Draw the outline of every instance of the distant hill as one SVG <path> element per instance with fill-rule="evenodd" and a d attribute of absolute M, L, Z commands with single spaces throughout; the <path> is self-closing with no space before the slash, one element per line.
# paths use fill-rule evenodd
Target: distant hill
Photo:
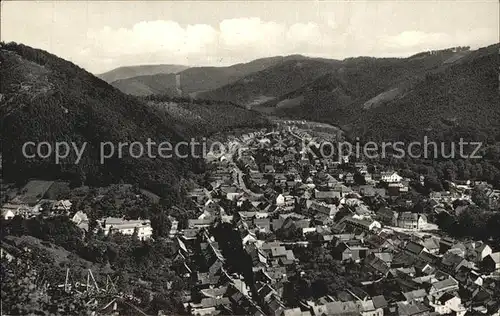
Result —
<path fill-rule="evenodd" d="M 291 92 L 264 103 L 260 107 L 268 113 L 281 116 L 314 120 L 340 125 L 354 135 L 381 139 L 412 138 L 419 137 L 425 133 L 431 135 L 442 136 L 447 133 L 454 135 L 481 130 L 498 131 L 498 121 L 500 111 L 498 95 L 498 44 L 475 51 L 462 51 L 446 50 L 418 54 L 407 58 L 373 58 L 365 57 L 345 59 L 340 67 Z"/>
<path fill-rule="evenodd" d="M 289 60 L 301 60 L 307 58 L 300 55 L 289 55 L 258 59 L 247 63 L 236 64 L 228 67 L 193 67 L 179 72 L 181 88 L 183 96 L 195 96 L 197 93 L 218 88 L 224 85 L 234 82 L 243 77 Z M 137 95 L 162 94 L 177 95 L 172 93 L 176 91 L 176 74 L 159 74 L 147 76 L 139 76 L 112 82 L 113 86 L 128 94 Z"/>
<path fill-rule="evenodd" d="M 96 76 L 109 83 L 119 80 L 130 78 L 138 76 L 144 76 L 160 74 L 168 74 L 177 73 L 189 68 L 188 66 L 180 65 L 162 64 L 157 65 L 144 65 L 130 66 L 120 67 Z"/>
<path fill-rule="evenodd" d="M 215 133 L 227 131 L 237 128 L 248 127 L 258 128 L 270 126 L 271 122 L 259 112 L 248 110 L 226 102 L 220 102 L 209 100 L 204 100 L 163 96 L 154 95 L 143 97 L 147 104 L 161 112 L 163 112 L 176 121 L 176 128 L 186 135 L 200 135 L 209 136 Z"/>
<path fill-rule="evenodd" d="M 137 96 L 158 95 L 166 94 L 173 96 L 177 95 L 176 88 L 176 79 L 175 75 L 169 74 L 158 74 L 154 75 L 137 76 L 132 78 L 117 80 L 111 83 L 115 87 L 121 91 L 125 93 Z"/>
<path fill-rule="evenodd" d="M 221 100 L 233 102 L 245 105 L 249 105 L 258 104 L 279 97 L 295 90 L 307 83 L 312 81 L 320 76 L 333 71 L 340 65 L 340 61 L 323 59 L 303 58 L 304 59 L 288 60 L 247 76 L 234 82 L 211 91 L 198 93 L 197 97 L 205 99 Z"/>

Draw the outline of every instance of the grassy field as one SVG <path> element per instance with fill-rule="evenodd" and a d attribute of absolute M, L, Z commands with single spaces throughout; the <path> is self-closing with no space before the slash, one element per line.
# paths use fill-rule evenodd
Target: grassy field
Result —
<path fill-rule="evenodd" d="M 41 199 L 42 199 L 51 186 L 54 184 L 54 181 L 35 180 L 31 180 L 20 190 L 20 194 L 14 199 L 19 202 L 28 204 L 32 205 L 37 203 Z"/>

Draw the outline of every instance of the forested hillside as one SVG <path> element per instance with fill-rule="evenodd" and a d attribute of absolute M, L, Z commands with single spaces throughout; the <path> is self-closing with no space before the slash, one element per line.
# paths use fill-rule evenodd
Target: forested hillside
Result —
<path fill-rule="evenodd" d="M 125 93 L 137 96 L 144 96 L 160 94 L 160 95 L 165 94 L 173 96 L 177 95 L 176 86 L 176 78 L 175 74 L 157 74 L 151 75 L 136 76 L 132 78 L 123 79 L 112 82 L 112 85 Z"/>
<path fill-rule="evenodd" d="M 119 80 L 140 76 L 149 76 L 159 74 L 170 74 L 180 72 L 190 67 L 181 65 L 162 64 L 157 65 L 144 65 L 130 66 L 120 67 L 98 75 L 96 76 L 109 83 Z"/>
<path fill-rule="evenodd" d="M 475 51 L 460 51 L 446 50 L 429 53 L 423 53 L 404 59 L 357 58 L 344 60 L 341 67 L 294 91 L 264 104 L 277 115 L 321 121 L 340 125 L 353 135 L 373 139 L 415 139 L 426 134 L 437 138 L 465 135 L 482 137 L 486 136 L 498 139 L 500 115 L 498 81 L 498 44 Z M 294 106 L 282 107 L 280 105 L 295 99 Z"/>
<path fill-rule="evenodd" d="M 193 67 L 179 72 L 181 89 L 184 96 L 194 95 L 197 93 L 218 88 L 236 81 L 248 75 L 282 63 L 289 60 L 301 60 L 307 58 L 299 55 L 291 55 L 289 56 L 278 56 L 253 60 L 250 62 L 237 64 L 225 67 Z M 111 84 L 125 93 L 135 95 L 169 94 L 176 89 L 176 74 L 171 74 L 160 74 L 148 76 L 139 76 L 113 82 Z"/>
<path fill-rule="evenodd" d="M 457 140 L 460 138 L 496 142 L 500 141 L 500 100 L 498 76 L 499 44 L 472 53 L 461 61 L 441 71 L 430 72 L 400 98 L 388 102 L 382 106 L 373 109 L 362 111 L 359 116 L 353 119 L 354 132 L 376 139 L 387 139 L 395 135 L 403 139 L 413 139 L 421 137 L 424 133 L 437 139 Z"/>
<path fill-rule="evenodd" d="M 135 98 L 125 95 L 105 82 L 73 64 L 47 52 L 19 44 L 12 43 L 2 44 L 0 52 L 1 70 L 1 82 L 0 89 L 2 104 L 0 111 L 1 124 L 3 177 L 7 180 L 22 182 L 32 177 L 53 179 L 58 178 L 68 179 L 77 184 L 86 183 L 94 185 L 102 185 L 123 181 L 136 184 L 150 189 L 165 196 L 177 196 L 179 179 L 202 168 L 201 162 L 188 159 L 165 159 L 133 158 L 125 152 L 123 159 L 109 158 L 104 165 L 99 163 L 99 150 L 101 142 L 146 142 L 148 137 L 158 142 L 166 140 L 174 143 L 184 138 L 175 127 L 176 121 Z M 52 144 L 56 142 L 74 142 L 80 147 L 87 142 L 83 158 L 78 164 L 74 164 L 76 156 L 72 154 L 60 164 L 55 164 L 53 155 L 46 159 L 27 159 L 22 155 L 22 145 L 28 141 L 37 143 L 46 141 Z"/>
<path fill-rule="evenodd" d="M 185 135 L 197 136 L 198 135 L 209 136 L 214 133 L 229 131 L 236 128 L 257 128 L 268 127 L 271 123 L 265 116 L 258 112 L 249 110 L 228 102 L 175 97 L 170 97 L 166 95 L 152 95 L 143 98 L 149 105 L 172 118 L 176 123 L 175 127 Z"/>
<path fill-rule="evenodd" d="M 297 89 L 309 82 L 321 76 L 334 70 L 339 66 L 340 62 L 335 60 L 317 59 L 312 59 L 294 60 L 290 60 L 245 77 L 233 83 L 214 90 L 198 94 L 198 97 L 205 99 L 221 100 L 234 102 L 245 105 L 257 104 L 260 102 L 279 97 Z"/>

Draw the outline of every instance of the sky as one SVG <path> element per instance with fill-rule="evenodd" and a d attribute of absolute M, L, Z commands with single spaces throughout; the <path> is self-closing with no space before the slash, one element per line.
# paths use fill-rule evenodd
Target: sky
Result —
<path fill-rule="evenodd" d="M 338 59 L 360 56 L 389 57 L 404 57 L 423 51 L 460 46 L 470 46 L 474 49 L 499 42 L 499 0 L 447 0 L 383 1 L 379 0 L 361 1 L 302 1 L 38 1 L 1 1 L 1 40 L 7 42 L 13 41 L 45 50 L 71 61 L 91 72 L 97 74 L 122 66 L 150 64 L 178 64 L 190 66 L 224 66 L 270 56 L 295 54 Z"/>

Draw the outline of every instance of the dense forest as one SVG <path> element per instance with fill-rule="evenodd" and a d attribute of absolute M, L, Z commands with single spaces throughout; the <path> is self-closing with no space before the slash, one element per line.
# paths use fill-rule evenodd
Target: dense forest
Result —
<path fill-rule="evenodd" d="M 135 95 L 169 94 L 175 96 L 177 93 L 176 74 L 180 79 L 180 86 L 183 96 L 190 96 L 199 92 L 211 90 L 234 82 L 246 76 L 289 60 L 305 59 L 306 57 L 299 55 L 292 55 L 288 56 L 277 56 L 266 58 L 257 59 L 247 63 L 242 63 L 224 67 L 192 67 L 176 73 L 168 72 L 164 72 L 152 75 L 140 76 L 133 77 L 115 81 L 110 83 L 125 93 Z"/>
<path fill-rule="evenodd" d="M 3 103 L 0 114 L 1 121 L 3 172 L 4 180 L 22 182 L 31 177 L 54 179 L 59 178 L 71 180 L 75 185 L 85 183 L 93 185 L 105 185 L 122 181 L 139 185 L 165 196 L 178 196 L 178 180 L 192 172 L 203 171 L 203 162 L 190 159 L 150 159 L 146 157 L 134 158 L 125 152 L 122 159 L 112 157 L 103 164 L 99 161 L 100 145 L 103 141 L 115 143 L 137 141 L 143 143 L 149 138 L 157 142 L 168 141 L 174 144 L 184 138 L 176 129 L 174 120 L 133 97 L 125 95 L 108 84 L 75 65 L 49 53 L 20 44 L 10 43 L 1 45 L 2 79 L 0 90 L 2 95 Z M 73 142 L 79 146 L 87 142 L 82 160 L 77 165 L 74 154 L 59 164 L 55 164 L 53 155 L 46 159 L 26 159 L 22 153 L 23 144 L 29 141 L 37 143 L 42 142 Z"/>
<path fill-rule="evenodd" d="M 104 164 L 100 164 L 100 147 L 102 142 L 120 143 L 137 141 L 145 144 L 148 137 L 157 142 L 168 141 L 173 144 L 192 137 L 200 137 L 240 127 L 261 127 L 269 125 L 269 121 L 259 113 L 241 108 L 229 103 L 170 98 L 163 96 L 152 96 L 144 100 L 125 95 L 105 82 L 73 64 L 47 52 L 16 43 L 2 43 L 0 59 L 2 63 L 0 88 L 2 104 L 1 110 L 3 174 L 5 180 L 21 182 L 34 177 L 44 179 L 64 179 L 72 181 L 73 185 L 87 184 L 98 186 L 121 182 L 137 184 L 163 196 L 180 198 L 179 180 L 204 170 L 203 161 L 192 159 L 151 159 L 146 157 L 134 158 L 125 150 L 122 160 L 117 158 L 117 153 Z M 76 165 L 76 154 L 72 152 L 62 163 L 56 164 L 52 155 L 45 159 L 26 159 L 22 152 L 24 142 L 47 142 L 53 145 L 57 142 L 74 143 L 79 149 L 86 143 L 83 158 Z"/>
<path fill-rule="evenodd" d="M 272 98 L 282 96 L 299 88 L 309 82 L 336 69 L 340 66 L 340 62 L 336 60 L 306 58 L 304 59 L 290 60 L 247 76 L 237 81 L 214 90 L 200 93 L 196 96 L 200 98 L 229 101 L 241 104 L 249 104 L 263 98 Z"/>
<path fill-rule="evenodd" d="M 195 136 L 202 136 L 207 137 L 215 133 L 228 131 L 239 128 L 256 128 L 269 127 L 272 123 L 264 116 L 258 112 L 246 109 L 231 102 L 223 101 L 206 100 L 180 97 L 171 97 L 167 95 L 151 95 L 141 98 L 151 106 L 160 112 L 164 113 L 169 117 L 176 121 L 178 129 L 182 131 L 184 135 Z"/>
<path fill-rule="evenodd" d="M 109 83 L 119 80 L 140 76 L 150 76 L 158 74 L 171 74 L 180 72 L 190 67 L 187 66 L 171 64 L 158 64 L 154 65 L 147 65 L 127 66 L 119 67 L 98 75 L 96 76 Z"/>
<path fill-rule="evenodd" d="M 16 216 L 5 228 L 10 236 L 2 240 L 2 245 L 11 251 L 18 251 L 26 246 L 30 248 L 30 252 L 15 252 L 18 257 L 23 259 L 23 264 L 28 264 L 29 269 L 14 262 L 2 264 L 2 298 L 3 302 L 19 302 L 19 297 L 24 297 L 23 304 L 4 304 L 5 311 L 16 315 L 37 314 L 43 311 L 50 311 L 55 315 L 82 315 L 91 311 L 93 306 L 85 306 L 81 296 L 64 293 L 62 289 L 54 288 L 44 289 L 44 280 L 50 280 L 51 284 L 64 284 L 66 271 L 70 268 L 72 280 L 84 280 L 88 269 L 92 270 L 96 278 L 102 282 L 108 275 L 114 281 L 119 292 L 133 295 L 137 301 L 136 304 L 151 314 L 157 314 L 159 309 L 169 313 L 177 312 L 180 301 L 179 296 L 182 291 L 189 289 L 190 284 L 180 277 L 174 260 L 178 247 L 170 240 L 159 237 L 154 241 L 141 241 L 135 236 L 125 236 L 118 234 L 104 236 L 101 229 L 97 234 L 91 234 L 83 238 L 79 229 L 68 218 L 60 217 L 48 219 L 36 218 L 25 220 Z M 159 228 L 154 227 L 156 235 Z"/>
<path fill-rule="evenodd" d="M 442 70 L 426 73 L 424 78 L 400 98 L 371 110 L 361 112 L 353 124 L 353 133 L 372 139 L 390 139 L 396 136 L 403 140 L 411 140 L 418 139 L 425 135 L 441 141 L 464 139 L 494 143 L 500 141 L 500 96 L 498 88 L 498 44 L 473 52 L 458 62 Z"/>
<path fill-rule="evenodd" d="M 378 58 L 362 57 L 346 59 L 329 72 L 312 81 L 306 82 L 299 88 L 260 105 L 275 115 L 318 121 L 340 126 L 354 138 L 359 137 L 365 140 L 379 141 L 386 140 L 392 141 L 399 140 L 407 141 L 420 140 L 425 134 L 434 140 L 456 140 L 460 138 L 487 141 L 491 143 L 498 142 L 500 135 L 500 100 L 498 86 L 498 53 L 499 45 L 495 44 L 475 51 L 469 51 L 465 48 L 423 53 L 406 58 Z M 282 73 L 279 67 L 272 67 L 260 73 L 270 73 L 267 77 L 277 76 L 285 82 L 292 72 Z M 235 100 L 239 99 L 234 94 L 240 93 L 240 86 L 234 84 L 217 89 Z M 265 95 L 264 91 L 268 88 L 249 81 L 244 88 L 250 91 L 254 88 L 258 90 L 252 93 Z M 280 106 L 288 102 L 292 106 Z M 246 78 L 239 80 L 241 86 Z"/>

